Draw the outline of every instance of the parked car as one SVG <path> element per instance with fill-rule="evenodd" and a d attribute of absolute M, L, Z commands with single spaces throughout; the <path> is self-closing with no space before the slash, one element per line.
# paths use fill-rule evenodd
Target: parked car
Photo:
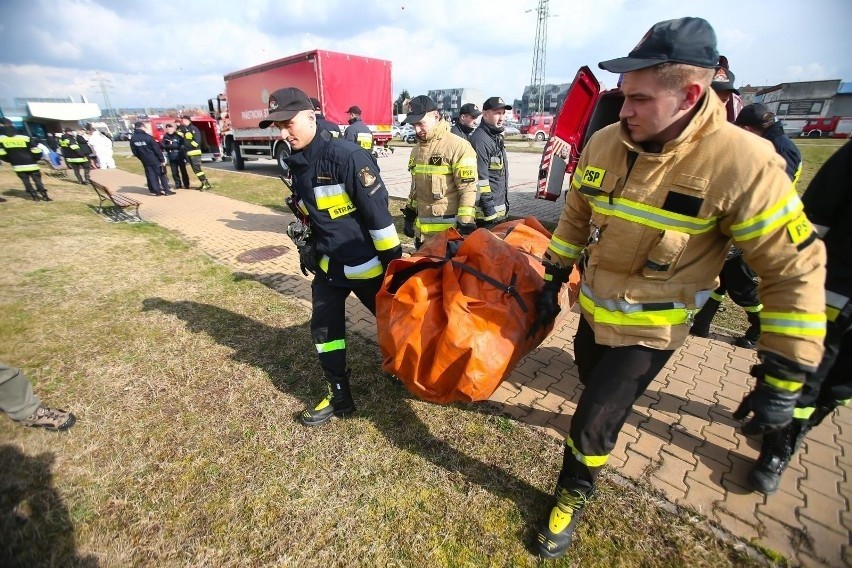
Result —
<path fill-rule="evenodd" d="M 413 129 L 413 127 L 411 131 L 404 134 L 402 139 L 407 143 L 412 144 L 416 143 L 416 135 Z"/>
<path fill-rule="evenodd" d="M 414 135 L 414 130 L 413 126 L 409 124 L 404 125 L 392 127 L 392 133 L 395 138 L 405 141 L 408 135 Z"/>
<path fill-rule="evenodd" d="M 520 129 L 516 126 L 508 124 L 504 126 L 503 134 L 507 136 L 520 134 Z"/>

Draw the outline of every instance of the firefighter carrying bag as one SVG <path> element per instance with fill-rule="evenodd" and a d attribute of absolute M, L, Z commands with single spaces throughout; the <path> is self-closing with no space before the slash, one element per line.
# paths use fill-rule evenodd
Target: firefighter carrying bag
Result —
<path fill-rule="evenodd" d="M 552 328 L 544 329 L 530 339 L 526 337 L 535 320 L 535 300 L 544 285 L 542 259 L 552 236 L 534 217 L 498 224 L 490 231 L 481 228 L 464 238 L 452 228 L 433 236 L 412 257 L 395 260 L 390 264 L 376 299 L 378 341 L 383 359 L 383 369 L 399 378 L 413 394 L 424 400 L 440 403 L 480 401 L 489 398 L 518 362 L 540 344 Z M 571 281 L 559 293 L 563 319 L 577 296 L 580 278 L 574 270 Z"/>

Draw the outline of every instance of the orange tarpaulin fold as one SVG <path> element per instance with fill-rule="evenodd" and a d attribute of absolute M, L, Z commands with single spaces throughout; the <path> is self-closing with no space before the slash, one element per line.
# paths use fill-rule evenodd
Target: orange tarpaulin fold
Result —
<path fill-rule="evenodd" d="M 480 401 L 488 398 L 522 358 L 539 345 L 551 329 L 545 329 L 529 340 L 525 336 L 535 320 L 536 298 L 544 283 L 541 259 L 549 244 L 551 235 L 534 217 L 503 223 L 489 231 L 480 229 L 465 237 L 450 229 L 432 237 L 410 257 L 392 261 L 377 297 L 378 340 L 383 358 L 383 369 L 396 376 L 418 397 L 431 402 Z M 571 282 L 562 289 L 560 302 L 564 314 L 576 299 L 580 279 L 574 270 Z"/>

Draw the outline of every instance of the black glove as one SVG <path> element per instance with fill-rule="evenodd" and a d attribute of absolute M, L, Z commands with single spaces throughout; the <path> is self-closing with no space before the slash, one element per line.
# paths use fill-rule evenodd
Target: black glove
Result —
<path fill-rule="evenodd" d="M 562 286 L 569 279 L 573 266 L 565 267 L 560 267 L 547 263 L 545 267 L 545 285 L 536 300 L 536 319 L 525 337 L 529 339 L 551 326 L 561 310 L 558 300 L 558 296 Z"/>
<path fill-rule="evenodd" d="M 476 223 L 467 223 L 457 222 L 456 225 L 457 230 L 461 235 L 466 236 L 471 234 L 477 227 Z"/>
<path fill-rule="evenodd" d="M 417 212 L 409 207 L 405 207 L 402 211 L 404 218 L 403 234 L 408 237 L 413 238 L 415 237 L 415 221 L 417 216 Z"/>
<path fill-rule="evenodd" d="M 479 205 L 482 212 L 484 218 L 492 217 L 496 215 L 496 208 L 495 210 L 493 195 L 489 192 L 480 194 Z"/>
<path fill-rule="evenodd" d="M 756 386 L 743 400 L 733 414 L 734 419 L 743 420 L 752 412 L 754 416 L 740 428 L 745 435 L 765 434 L 782 429 L 792 421 L 794 411 L 801 389 L 790 390 L 783 385 L 792 386 L 804 383 L 805 373 L 797 366 L 774 355 L 766 355 L 762 363 L 751 367 L 751 375 L 757 378 Z"/>
<path fill-rule="evenodd" d="M 312 240 L 308 240 L 304 245 L 298 248 L 300 263 L 300 269 L 304 276 L 311 274 L 316 274 L 318 267 L 316 255 L 316 246 Z"/>
<path fill-rule="evenodd" d="M 389 265 L 392 261 L 396 259 L 401 258 L 402 254 L 402 250 L 401 246 L 397 246 L 392 249 L 385 251 L 378 252 L 378 257 L 381 263 L 383 268 L 383 272 L 386 272 Z"/>

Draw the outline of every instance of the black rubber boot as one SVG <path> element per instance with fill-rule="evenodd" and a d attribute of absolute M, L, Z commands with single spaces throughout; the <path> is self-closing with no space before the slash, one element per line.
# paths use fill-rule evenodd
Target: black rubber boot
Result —
<path fill-rule="evenodd" d="M 356 410 L 350 389 L 350 373 L 348 369 L 344 377 L 331 377 L 325 382 L 329 393 L 314 409 L 305 409 L 300 417 L 301 422 L 307 426 L 318 426 L 328 422 L 333 416 L 342 417 L 350 416 Z"/>
<path fill-rule="evenodd" d="M 794 419 L 788 426 L 783 429 L 770 433 L 764 434 L 760 453 L 756 463 L 748 475 L 748 480 L 753 489 L 766 495 L 776 492 L 783 472 L 788 465 L 796 449 L 796 445 L 804 436 L 802 429 L 808 421 L 804 420 Z"/>
<path fill-rule="evenodd" d="M 570 546 L 575 528 L 580 519 L 583 508 L 594 491 L 593 485 L 580 479 L 569 479 L 564 481 L 560 481 L 555 492 L 556 502 L 547 519 L 538 532 L 534 545 L 535 553 L 544 558 L 557 558 L 563 556 Z"/>
<path fill-rule="evenodd" d="M 48 196 L 48 195 L 46 191 L 41 191 L 39 192 L 42 200 L 48 202 L 53 200 Z"/>
<path fill-rule="evenodd" d="M 749 349 L 755 349 L 761 332 L 759 312 L 746 312 L 746 313 L 750 326 L 742 337 L 736 339 L 734 343 L 738 346 Z"/>
<path fill-rule="evenodd" d="M 208 190 L 212 189 L 212 187 L 208 180 L 207 181 L 206 177 L 202 179 L 202 184 L 200 188 L 201 191 Z"/>
<path fill-rule="evenodd" d="M 710 298 L 701 309 L 696 316 L 690 329 L 690 333 L 695 336 L 705 338 L 709 336 L 711 323 L 720 305 L 720 301 Z"/>
<path fill-rule="evenodd" d="M 39 195 L 35 192 L 33 191 L 29 191 L 31 192 L 26 192 L 29 194 L 33 201 L 39 201 L 40 199 Z"/>

